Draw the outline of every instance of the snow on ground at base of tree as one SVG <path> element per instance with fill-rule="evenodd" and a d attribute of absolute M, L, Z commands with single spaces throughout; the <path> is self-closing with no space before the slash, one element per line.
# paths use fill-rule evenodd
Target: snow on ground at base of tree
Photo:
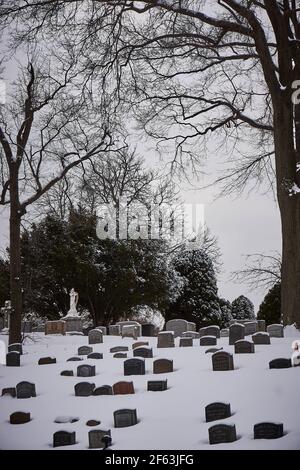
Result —
<path fill-rule="evenodd" d="M 18 399 L 8 396 L 0 397 L 0 449 L 52 449 L 53 433 L 60 430 L 76 431 L 76 445 L 59 449 L 88 449 L 88 431 L 92 429 L 111 429 L 113 450 L 134 449 L 180 450 L 269 449 L 300 449 L 300 416 L 299 397 L 300 367 L 286 369 L 270 370 L 267 363 L 274 358 L 291 357 L 291 338 L 300 337 L 300 333 L 293 327 L 287 327 L 285 338 L 271 338 L 272 345 L 255 345 L 255 354 L 234 354 L 234 371 L 222 372 L 212 371 L 211 354 L 204 354 L 209 347 L 199 346 L 199 339 L 194 339 L 194 347 L 179 348 L 179 338 L 175 339 L 176 348 L 156 349 L 157 338 L 142 337 L 153 349 L 154 359 L 146 359 L 146 376 L 123 376 L 123 359 L 113 358 L 109 350 L 112 346 L 125 345 L 129 346 L 128 358 L 133 356 L 131 345 L 135 340 L 113 336 L 104 336 L 104 343 L 92 345 L 94 351 L 103 353 L 104 360 L 85 359 L 80 362 L 65 362 L 69 358 L 77 355 L 77 347 L 88 344 L 88 337 L 33 334 L 34 342 L 27 339 L 21 359 L 21 367 L 8 367 L 0 365 L 0 388 L 13 387 L 19 382 L 25 380 L 36 384 L 37 397 L 28 399 Z M 106 384 L 112 385 L 121 380 L 134 381 L 135 395 L 74 397 L 74 385 L 79 382 L 88 381 L 100 386 Z M 221 422 L 236 424 L 238 440 L 230 444 L 208 445 L 208 428 Z M 284 424 L 285 437 L 274 440 L 253 440 L 253 425 L 263 421 L 280 422 Z M 232 415 L 229 419 L 205 423 L 205 406 L 215 401 L 230 402 Z M 126 428 L 114 428 L 113 412 L 122 408 L 137 408 L 138 425 Z M 59 376 L 61 371 L 72 369 L 76 375 L 77 365 L 96 364 L 96 376 L 87 378 Z M 158 358 L 174 359 L 174 372 L 166 374 L 152 374 L 152 362 Z M 32 420 L 28 424 L 14 425 L 9 424 L 9 415 L 16 411 L 30 412 Z M 147 392 L 147 380 L 168 380 L 168 390 L 161 392 Z M 55 355 L 57 364 L 37 365 L 38 358 Z M 63 416 L 80 418 L 78 422 L 59 424 L 54 422 L 56 418 Z M 220 338 L 217 346 L 233 353 L 234 347 L 228 345 L 228 338 Z M 99 426 L 90 428 L 85 423 L 91 419 L 102 421 Z M 0 334 L 0 339 L 7 341 L 7 336 Z"/>

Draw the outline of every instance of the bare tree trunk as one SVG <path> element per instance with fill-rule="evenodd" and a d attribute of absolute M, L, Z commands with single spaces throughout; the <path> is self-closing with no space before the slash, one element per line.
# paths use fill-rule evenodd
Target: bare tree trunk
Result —
<path fill-rule="evenodd" d="M 11 292 L 12 312 L 10 322 L 9 343 L 21 342 L 21 329 L 22 307 L 22 296 L 21 273 L 21 215 L 19 200 L 18 175 L 18 167 L 17 163 L 12 163 L 10 175 L 10 282 Z"/>
<path fill-rule="evenodd" d="M 284 324 L 296 323 L 300 328 L 300 193 L 294 192 L 292 187 L 296 181 L 299 185 L 297 171 L 297 163 L 298 157 L 295 148 L 295 140 L 293 116 L 293 105 L 290 101 L 282 101 L 275 111 L 275 144 L 277 175 L 277 185 L 278 199 L 281 216 L 282 236 L 282 270 L 281 293 L 281 313 Z"/>

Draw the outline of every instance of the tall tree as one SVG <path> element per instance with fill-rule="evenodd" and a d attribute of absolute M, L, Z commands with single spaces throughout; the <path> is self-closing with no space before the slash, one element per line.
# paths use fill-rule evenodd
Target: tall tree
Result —
<path fill-rule="evenodd" d="M 231 312 L 232 318 L 238 320 L 255 319 L 254 306 L 252 302 L 246 297 L 242 295 L 241 295 L 232 302 L 231 307 Z"/>
<path fill-rule="evenodd" d="M 264 299 L 259 308 L 257 316 L 257 320 L 265 320 L 267 325 L 281 323 L 281 288 L 280 283 L 276 283 L 269 291 L 266 295 Z"/>
<path fill-rule="evenodd" d="M 86 54 L 90 59 L 89 71 L 97 72 L 97 49 L 100 43 L 99 30 L 104 31 L 102 17 L 109 18 L 104 25 L 110 33 L 107 37 L 107 61 L 110 71 L 117 72 L 118 94 L 135 114 L 144 130 L 162 144 L 174 144 L 175 155 L 174 163 L 183 164 L 185 156 L 197 157 L 206 151 L 206 139 L 212 134 L 218 134 L 235 153 L 236 166 L 231 173 L 234 187 L 243 188 L 249 177 L 256 176 L 260 179 L 265 171 L 267 178 L 275 170 L 277 197 L 281 216 L 282 238 L 282 310 L 285 323 L 296 322 L 300 324 L 300 125 L 300 100 L 295 98 L 295 88 L 300 78 L 300 14 L 297 0 L 221 0 L 214 2 L 199 0 L 143 0 L 138 2 L 130 0 L 94 0 L 88 1 L 70 0 L 66 3 L 59 0 L 38 0 L 20 1 L 2 0 L 0 14 L 4 21 L 11 26 L 14 19 L 22 18 L 22 25 L 18 24 L 17 38 L 39 39 L 52 29 L 59 40 L 66 32 L 80 38 Z M 247 144 L 254 143 L 253 150 L 245 153 L 245 139 L 248 135 Z M 195 143 L 196 152 L 191 150 L 190 143 Z M 86 20 L 83 25 L 82 14 Z"/>

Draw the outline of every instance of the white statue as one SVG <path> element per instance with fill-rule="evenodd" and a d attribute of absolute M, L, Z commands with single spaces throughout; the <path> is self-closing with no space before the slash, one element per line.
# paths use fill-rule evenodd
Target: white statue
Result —
<path fill-rule="evenodd" d="M 72 288 L 69 295 L 70 295 L 70 309 L 68 312 L 67 316 L 78 316 L 77 307 L 78 302 L 79 298 L 79 294 Z"/>

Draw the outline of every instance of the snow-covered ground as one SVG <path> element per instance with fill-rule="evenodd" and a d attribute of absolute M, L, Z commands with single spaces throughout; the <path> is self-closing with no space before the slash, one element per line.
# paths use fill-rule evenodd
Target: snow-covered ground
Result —
<path fill-rule="evenodd" d="M 256 353 L 234 355 L 235 371 L 223 372 L 212 371 L 211 354 L 204 354 L 209 347 L 199 346 L 199 339 L 195 340 L 192 348 L 178 348 L 179 338 L 175 340 L 176 348 L 156 349 L 157 338 L 138 338 L 147 341 L 153 348 L 154 359 L 146 359 L 146 375 L 123 377 L 123 359 L 113 358 L 109 350 L 112 346 L 129 345 L 128 357 L 133 357 L 131 345 L 135 340 L 111 336 L 104 336 L 104 343 L 92 345 L 94 351 L 103 353 L 104 360 L 85 359 L 80 362 L 65 362 L 68 358 L 77 355 L 77 347 L 88 344 L 88 338 L 81 336 L 45 336 L 40 333 L 35 333 L 32 341 L 27 339 L 21 359 L 21 367 L 8 367 L 0 365 L 0 388 L 13 387 L 19 382 L 25 380 L 36 384 L 37 398 L 19 399 L 8 396 L 0 397 L 0 449 L 52 449 L 52 435 L 59 430 L 76 431 L 76 445 L 59 449 L 88 449 L 88 431 L 92 429 L 111 429 L 112 439 L 112 449 L 204 449 L 300 449 L 300 367 L 269 371 L 268 364 L 271 359 L 291 356 L 291 345 L 296 332 L 290 327 L 286 338 L 271 338 L 272 345 L 255 345 Z M 134 381 L 135 395 L 75 397 L 74 386 L 77 382 L 88 381 L 100 386 L 105 384 L 112 385 L 121 380 Z M 238 440 L 231 444 L 208 445 L 208 428 L 220 422 L 236 424 Z M 253 425 L 263 421 L 280 422 L 284 424 L 285 437 L 274 440 L 253 440 Z M 233 415 L 226 420 L 205 423 L 205 406 L 213 401 L 230 402 Z M 138 425 L 126 428 L 114 428 L 113 412 L 121 408 L 136 408 L 138 417 Z M 75 374 L 78 365 L 86 363 L 96 365 L 96 376 L 88 378 L 59 376 L 62 370 L 73 369 Z M 174 373 L 156 375 L 152 374 L 152 362 L 158 358 L 169 358 L 174 360 Z M 8 416 L 15 411 L 31 412 L 32 421 L 22 425 L 10 425 Z M 147 380 L 162 380 L 168 378 L 168 390 L 161 392 L 147 392 Z M 53 421 L 60 416 L 72 416 L 80 418 L 76 423 L 58 424 Z M 38 359 L 45 356 L 57 357 L 57 364 L 37 365 Z M 234 347 L 228 345 L 228 338 L 220 338 L 217 345 L 232 353 Z M 98 427 L 87 427 L 86 422 L 91 419 L 102 421 Z M 7 336 L 0 335 L 1 340 L 7 341 Z"/>

